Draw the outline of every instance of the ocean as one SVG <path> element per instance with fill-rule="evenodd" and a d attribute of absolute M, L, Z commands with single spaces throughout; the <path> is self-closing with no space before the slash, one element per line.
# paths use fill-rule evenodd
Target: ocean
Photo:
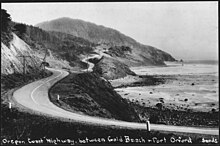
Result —
<path fill-rule="evenodd" d="M 218 76 L 218 61 L 204 60 L 187 60 L 189 61 L 184 61 L 183 65 L 183 67 L 181 62 L 165 62 L 167 66 L 163 67 L 159 66 L 149 66 L 131 67 L 130 69 L 139 75 L 213 75 Z"/>
<path fill-rule="evenodd" d="M 147 103 L 148 106 L 155 106 L 158 102 L 160 98 L 164 98 L 164 103 L 167 107 L 176 108 L 176 106 L 197 111 L 209 112 L 213 109 L 219 112 L 219 92 L 218 65 L 218 61 L 184 61 L 183 67 L 181 62 L 166 62 L 166 66 L 160 67 L 162 66 L 147 66 L 135 67 L 129 68 L 133 71 L 138 75 L 164 75 L 164 79 L 167 76 L 171 76 L 166 79 L 168 79 L 166 83 L 158 85 L 150 86 L 130 87 L 118 89 L 117 90 L 122 97 L 130 99 L 139 100 L 143 99 L 143 101 Z M 188 99 L 187 104 L 183 99 Z"/>
<path fill-rule="evenodd" d="M 187 60 L 183 62 L 186 64 L 205 64 L 214 65 L 218 65 L 218 60 Z"/>

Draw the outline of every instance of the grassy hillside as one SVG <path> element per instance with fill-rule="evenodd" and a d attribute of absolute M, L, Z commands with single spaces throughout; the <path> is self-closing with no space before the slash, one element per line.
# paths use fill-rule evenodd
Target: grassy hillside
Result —
<path fill-rule="evenodd" d="M 113 90 L 113 88 L 110 83 L 101 78 L 95 73 L 84 73 L 82 74 L 71 74 L 59 83 L 52 88 L 50 92 L 51 97 L 51 101 L 57 105 L 63 108 L 74 112 L 76 111 L 93 116 L 98 116 L 108 118 L 113 118 L 121 120 L 130 121 L 139 121 L 139 119 L 133 108 L 130 107 L 125 99 L 122 98 L 117 92 Z M 58 93 L 60 96 L 60 102 L 56 101 Z"/>

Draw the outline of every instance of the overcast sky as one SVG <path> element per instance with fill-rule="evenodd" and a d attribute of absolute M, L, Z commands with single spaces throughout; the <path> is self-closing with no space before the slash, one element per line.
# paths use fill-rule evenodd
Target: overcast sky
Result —
<path fill-rule="evenodd" d="M 61 17 L 68 17 L 76 19 L 80 19 L 116 29 L 125 34 L 144 44 L 156 47 L 169 53 L 177 59 L 191 59 L 195 60 L 199 59 L 212 60 L 217 60 L 218 50 L 218 2 L 150 2 L 132 2 L 130 3 L 126 2 L 120 3 L 116 2 L 92 3 L 88 3 L 82 2 L 84 3 L 3 3 L 2 8 L 7 10 L 10 14 L 13 21 L 34 25 L 43 21 L 52 20 Z"/>

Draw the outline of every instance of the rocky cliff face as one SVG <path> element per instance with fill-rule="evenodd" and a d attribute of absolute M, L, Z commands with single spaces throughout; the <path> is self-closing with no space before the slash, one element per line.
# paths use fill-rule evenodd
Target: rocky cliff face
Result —
<path fill-rule="evenodd" d="M 86 22 L 82 20 L 66 18 L 62 18 L 54 20 L 40 23 L 36 25 L 36 26 L 48 31 L 52 31 L 63 32 L 69 34 L 86 39 L 95 43 L 101 44 L 105 43 L 110 45 L 111 46 L 126 46 L 131 48 L 132 50 L 131 57 L 122 59 L 123 62 L 130 66 L 139 65 L 164 65 L 164 61 L 175 61 L 175 60 L 171 55 L 153 47 L 141 44 L 137 42 L 133 39 L 123 34 L 116 30 L 88 22 Z"/>
<path fill-rule="evenodd" d="M 9 42 L 9 46 L 7 47 L 2 41 L 1 44 L 1 74 L 5 74 L 5 75 L 9 74 L 18 73 L 23 73 L 23 58 L 19 56 L 28 56 L 25 63 L 26 67 L 26 72 L 29 73 L 39 71 L 42 69 L 41 63 L 45 55 L 45 49 L 47 49 L 48 52 L 46 60 L 50 65 L 52 67 L 56 67 L 63 68 L 61 67 L 70 68 L 69 63 L 68 61 L 64 60 L 58 58 L 57 55 L 60 56 L 49 49 L 43 48 L 39 50 L 39 48 L 35 46 L 35 47 L 29 45 L 16 35 L 17 34 L 12 33 L 13 37 L 13 39 Z M 35 45 L 37 45 L 37 43 L 33 42 Z"/>
<path fill-rule="evenodd" d="M 1 42 L 1 74 L 6 74 L 19 73 L 23 73 L 23 58 L 18 56 L 26 55 L 24 56 L 31 56 L 26 58 L 26 66 L 27 72 L 30 72 L 34 70 L 39 70 L 40 66 L 40 58 L 35 56 L 34 54 L 35 54 L 33 50 L 22 40 L 16 35 L 13 32 L 13 38 L 11 42 L 10 41 L 9 46 L 8 48 L 5 44 Z"/>

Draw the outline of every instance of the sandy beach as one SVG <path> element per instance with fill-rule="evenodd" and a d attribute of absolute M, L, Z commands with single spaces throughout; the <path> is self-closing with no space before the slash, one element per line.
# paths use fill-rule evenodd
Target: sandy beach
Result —
<path fill-rule="evenodd" d="M 184 64 L 184 66 L 178 63 L 172 63 L 166 62 L 167 67 L 134 67 L 130 69 L 138 75 L 144 75 L 155 76 L 158 78 L 162 78 L 166 81 L 158 85 L 130 86 L 132 84 L 134 85 L 135 82 L 140 82 L 144 79 L 137 76 L 128 76 L 115 80 L 110 80 L 111 84 L 115 87 L 121 87 L 115 89 L 122 97 L 128 99 L 133 102 L 136 102 L 146 107 L 154 107 L 158 103 L 162 103 L 164 107 L 177 110 L 185 111 L 187 110 L 204 112 L 219 111 L 219 103 L 218 94 L 219 96 L 218 87 L 218 70 L 217 65 L 203 64 Z M 121 85 L 125 85 L 124 87 Z"/>

